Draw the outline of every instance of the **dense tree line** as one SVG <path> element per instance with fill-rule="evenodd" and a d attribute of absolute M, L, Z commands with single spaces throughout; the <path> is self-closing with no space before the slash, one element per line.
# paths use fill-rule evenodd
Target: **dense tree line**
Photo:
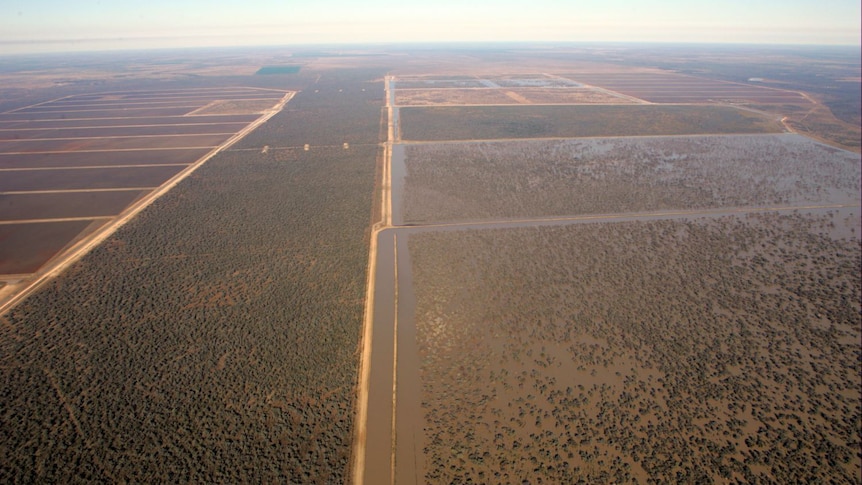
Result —
<path fill-rule="evenodd" d="M 771 215 L 751 217 L 592 224 L 499 230 L 422 233 L 410 236 L 423 392 L 425 476 L 429 483 L 574 483 L 713 483 L 725 480 L 750 483 L 855 483 L 860 475 L 860 421 L 862 417 L 859 351 L 862 247 L 858 239 L 833 238 L 837 226 L 849 222 L 838 216 Z"/>
<path fill-rule="evenodd" d="M 66 272 L 0 320 L 0 482 L 67 482 L 342 483 L 346 480 L 352 433 L 352 412 L 364 298 L 369 226 L 377 146 L 311 150 L 227 151 L 213 159 Z M 379 108 L 366 122 L 377 130 Z"/>

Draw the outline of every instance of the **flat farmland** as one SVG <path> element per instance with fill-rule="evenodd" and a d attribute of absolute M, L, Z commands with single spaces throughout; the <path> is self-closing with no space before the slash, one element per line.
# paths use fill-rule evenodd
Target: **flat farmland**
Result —
<path fill-rule="evenodd" d="M 145 167 L 122 167 L 118 168 L 110 167 L 86 168 L 61 168 L 49 170 L 28 170 L 6 171 L 0 181 L 0 193 L 9 192 L 17 193 L 35 191 L 60 190 L 113 189 L 126 189 L 131 187 L 154 188 L 162 184 L 185 168 L 185 165 L 177 166 L 154 165 Z"/>
<path fill-rule="evenodd" d="M 70 96 L 15 109 L 0 114 L 0 224 L 5 234 L 0 251 L 0 260 L 5 261 L 1 274 L 35 273 L 59 251 L 78 239 L 82 231 L 94 222 L 103 225 L 149 195 L 200 160 L 218 151 L 230 139 L 264 116 L 270 116 L 290 94 L 286 91 L 252 88 L 207 89 L 115 92 Z"/>
<path fill-rule="evenodd" d="M 182 135 L 164 135 L 158 136 L 150 135 L 107 137 L 69 137 L 58 139 L 43 139 L 0 141 L 0 150 L 5 153 L 62 152 L 71 151 L 98 151 L 102 150 L 115 151 L 131 149 L 166 148 L 205 147 L 215 148 L 234 133 L 218 134 L 200 135 L 196 134 Z"/>
<path fill-rule="evenodd" d="M 597 105 L 593 106 L 567 106 L 405 107 L 399 109 L 402 140 L 410 141 L 528 138 L 554 138 L 653 135 L 777 133 L 784 130 L 779 122 L 762 114 L 726 106 Z"/>
<path fill-rule="evenodd" d="M 403 205 L 405 222 L 418 223 L 650 211 L 670 209 L 695 209 L 796 204 L 858 204 L 860 199 L 860 158 L 858 154 L 832 148 L 798 135 L 776 135 L 652 137 L 428 144 L 406 145 L 404 195 L 397 202 Z"/>
<path fill-rule="evenodd" d="M 813 106 L 810 101 L 797 92 L 745 84 L 699 78 L 673 73 L 567 73 L 566 77 L 591 85 L 597 86 L 656 103 L 697 103 L 722 102 L 776 104 L 802 104 Z"/>
<path fill-rule="evenodd" d="M 142 125 L 78 128 L 58 128 L 0 129 L 0 142 L 37 139 L 66 139 L 71 138 L 141 136 L 174 135 L 230 134 L 236 133 L 249 124 L 245 122 L 223 123 L 171 125 Z"/>
<path fill-rule="evenodd" d="M 587 88 L 538 87 L 532 88 L 515 87 L 509 88 L 435 89 L 399 89 L 395 91 L 396 105 L 401 106 L 465 105 L 514 104 L 631 104 L 637 102 L 632 99 L 616 95 L 605 91 Z"/>
<path fill-rule="evenodd" d="M 56 255 L 59 251 L 96 221 L 87 220 L 38 223 L 0 224 L 0 274 L 7 275 L 16 275 L 34 273 L 47 261 Z"/>
<path fill-rule="evenodd" d="M 207 154 L 212 148 L 157 149 L 145 149 L 126 151 L 79 152 L 19 153 L 12 154 L 0 153 L 0 169 L 25 169 L 75 167 L 150 165 L 188 164 L 190 160 L 196 160 Z"/>
<path fill-rule="evenodd" d="M 184 126 L 197 126 L 239 123 L 249 124 L 260 116 L 252 115 L 220 115 L 216 116 L 202 115 L 175 117 L 125 117 L 118 113 L 114 116 L 97 120 L 87 119 L 72 119 L 64 118 L 36 120 L 6 120 L 0 121 L 0 128 L 5 132 L 20 129 L 35 129 L 58 128 L 66 129 L 83 128 L 108 128 L 131 127 L 145 127 L 157 125 Z"/>
<path fill-rule="evenodd" d="M 123 209 L 148 192 L 135 190 L 114 190 L 106 191 L 63 192 L 57 193 L 32 193 L 0 194 L 0 220 L 8 221 L 112 216 L 120 213 Z"/>

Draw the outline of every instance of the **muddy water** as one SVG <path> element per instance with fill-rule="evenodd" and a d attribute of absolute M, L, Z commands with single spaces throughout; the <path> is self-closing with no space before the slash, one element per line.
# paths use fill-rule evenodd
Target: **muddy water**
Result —
<path fill-rule="evenodd" d="M 419 380 L 419 359 L 416 341 L 415 302 L 412 280 L 412 269 L 407 244 L 410 234 L 433 231 L 515 228 L 590 223 L 715 218 L 731 215 L 743 217 L 750 213 L 769 212 L 834 213 L 835 226 L 832 237 L 860 237 L 860 226 L 857 221 L 859 210 L 858 202 L 851 207 L 837 208 L 833 207 L 775 210 L 746 208 L 705 210 L 697 212 L 673 211 L 646 213 L 591 215 L 568 218 L 477 222 L 390 228 L 379 233 L 375 285 L 371 367 L 365 484 L 406 484 L 423 483 L 423 417 L 421 407 L 421 384 Z M 396 200 L 395 180 L 404 176 L 396 176 L 395 150 L 393 152 L 393 215 L 399 205 Z M 396 435 L 393 443 L 393 424 Z"/>
<path fill-rule="evenodd" d="M 412 267 L 408 247 L 408 237 L 402 235 L 397 238 L 397 276 L 398 280 L 397 297 L 397 364 L 395 481 L 398 485 L 423 483 L 423 417 L 421 409 L 421 387 L 419 379 L 419 357 L 416 336 L 415 313 L 416 304 L 412 281 Z"/>
<path fill-rule="evenodd" d="M 405 146 L 397 144 L 392 146 L 391 155 L 391 178 L 392 224 L 397 226 L 403 224 L 403 193 L 405 178 L 407 173 L 406 166 Z"/>
<path fill-rule="evenodd" d="M 383 230 L 378 235 L 377 257 L 375 271 L 375 279 L 372 335 L 371 340 L 370 379 L 369 383 L 365 470 L 363 483 L 371 485 L 392 483 L 392 450 L 394 347 L 395 295 L 395 232 L 391 230 Z"/>
<path fill-rule="evenodd" d="M 390 142 L 400 141 L 400 121 L 399 110 L 396 105 L 395 88 L 395 82 L 390 79 L 388 88 L 389 96 L 389 105 L 391 108 L 393 131 L 393 138 Z"/>

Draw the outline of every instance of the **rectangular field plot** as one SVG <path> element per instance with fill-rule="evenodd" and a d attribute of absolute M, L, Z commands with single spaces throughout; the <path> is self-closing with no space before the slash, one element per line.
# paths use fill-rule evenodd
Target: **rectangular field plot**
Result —
<path fill-rule="evenodd" d="M 726 106 L 677 106 L 643 105 L 621 106 L 598 105 L 594 106 L 565 106 L 415 107 L 400 108 L 400 118 L 402 139 L 419 141 L 524 138 L 558 138 L 610 136 L 751 133 L 775 133 L 783 131 L 780 123 L 763 115 Z"/>
<path fill-rule="evenodd" d="M 0 169 L 40 168 L 63 167 L 82 167 L 136 165 L 150 165 L 191 164 L 207 154 L 212 148 L 193 148 L 189 149 L 146 149 L 130 151 L 76 152 L 68 152 L 9 154 L 0 153 Z"/>
<path fill-rule="evenodd" d="M 120 214 L 132 204 L 214 150 L 259 118 L 263 111 L 275 108 L 288 93 L 283 91 L 240 88 L 117 92 L 67 97 L 0 113 L 0 226 L 3 232 L 0 253 L 4 273 L 32 273 L 94 221 L 69 221 L 64 219 L 99 218 L 104 220 Z"/>
<path fill-rule="evenodd" d="M 162 148 L 189 148 L 212 147 L 217 146 L 229 138 L 233 133 L 228 134 L 206 135 L 193 134 L 187 135 L 162 135 L 126 137 L 82 138 L 76 138 L 45 140 L 36 139 L 32 140 L 6 141 L 0 141 L 0 152 L 7 153 L 30 153 L 99 150 L 106 151 L 133 149 Z"/>
<path fill-rule="evenodd" d="M 425 436 L 398 436 L 410 453 L 397 456 L 397 462 L 425 462 L 421 483 L 721 483 L 855 483 L 862 468 L 858 447 L 861 385 L 859 377 L 860 303 L 860 239 L 832 239 L 827 233 L 840 217 L 764 214 L 748 217 L 593 224 L 478 231 L 449 231 L 409 235 L 421 391 L 397 406 L 421 399 L 419 429 Z M 775 446 L 779 440 L 792 440 L 794 446 Z"/>
<path fill-rule="evenodd" d="M 466 105 L 523 104 L 629 104 L 637 102 L 632 99 L 599 90 L 587 88 L 519 88 L 486 88 L 464 89 L 425 89 L 395 90 L 396 104 L 400 106 Z"/>
<path fill-rule="evenodd" d="M 57 190 L 108 189 L 119 188 L 157 187 L 185 168 L 184 166 L 163 166 L 155 165 L 148 167 L 127 167 L 117 168 L 107 167 L 101 168 L 9 171 L 4 173 L 0 181 L 0 192 L 11 192 Z"/>
<path fill-rule="evenodd" d="M 0 274 L 28 274 L 36 271 L 90 225 L 93 221 L 67 221 L 63 222 L 14 224 L 0 224 Z"/>
<path fill-rule="evenodd" d="M 81 138 L 135 136 L 177 135 L 232 134 L 243 129 L 248 123 L 241 122 L 239 123 L 209 124 L 167 124 L 147 126 L 136 125 L 128 126 L 102 126 L 83 128 L 36 128 L 0 129 L 0 141 L 12 141 L 29 139 Z"/>
<path fill-rule="evenodd" d="M 139 117 L 164 117 L 184 115 L 202 106 L 198 104 L 186 104 L 180 107 L 142 108 L 89 109 L 66 108 L 49 111 L 44 110 L 20 111 L 0 114 L 0 121 L 30 121 L 63 120 L 68 119 L 72 120 L 83 119 L 119 118 L 128 119 Z"/>
<path fill-rule="evenodd" d="M 797 92 L 745 84 L 705 79 L 670 73 L 575 73 L 567 76 L 573 79 L 592 85 L 598 86 L 656 103 L 695 103 L 718 102 L 743 102 L 773 104 L 811 104 L 806 98 Z"/>
<path fill-rule="evenodd" d="M 445 79 L 419 78 L 414 79 L 397 79 L 395 82 L 395 89 L 415 89 L 419 88 L 423 89 L 468 88 L 497 87 L 492 84 L 486 83 L 481 80 L 473 78 Z"/>
<path fill-rule="evenodd" d="M 118 214 L 129 205 L 147 192 L 143 191 L 109 191 L 105 192 L 42 193 L 32 194 L 25 193 L 19 194 L 0 194 L 0 221 L 50 219 L 111 216 Z"/>
<path fill-rule="evenodd" d="M 761 135 L 756 136 L 640 137 L 579 140 L 486 142 L 406 145 L 406 174 L 402 197 L 398 198 L 398 181 L 394 181 L 395 213 L 403 206 L 404 222 L 414 223 L 632 212 L 671 209 L 691 209 L 812 203 L 835 204 L 858 203 L 860 188 L 860 155 L 828 147 L 797 135 Z M 393 165 L 393 173 L 403 173 L 398 166 Z"/>
<path fill-rule="evenodd" d="M 142 127 L 156 125 L 195 125 L 203 127 L 211 124 L 215 126 L 234 123 L 246 125 L 257 119 L 259 115 L 202 115 L 184 116 L 150 117 L 110 117 L 96 120 L 88 119 L 21 120 L 14 121 L 0 120 L 0 129 L 35 129 L 56 128 L 69 129 L 73 128 L 126 127 Z"/>

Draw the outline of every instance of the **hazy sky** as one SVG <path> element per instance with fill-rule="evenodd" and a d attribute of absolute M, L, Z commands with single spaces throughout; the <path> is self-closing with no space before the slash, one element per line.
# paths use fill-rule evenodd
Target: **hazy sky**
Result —
<path fill-rule="evenodd" d="M 860 45 L 860 0 L 714 0 L 709 2 L 686 0 L 400 0 L 279 0 L 0 0 L 0 52 L 187 46 L 446 41 L 638 41 L 828 44 Z"/>

